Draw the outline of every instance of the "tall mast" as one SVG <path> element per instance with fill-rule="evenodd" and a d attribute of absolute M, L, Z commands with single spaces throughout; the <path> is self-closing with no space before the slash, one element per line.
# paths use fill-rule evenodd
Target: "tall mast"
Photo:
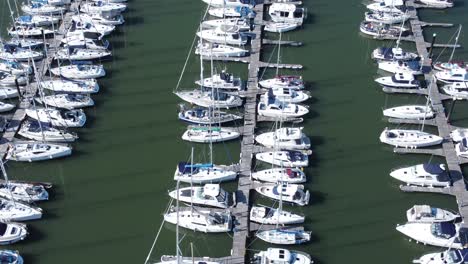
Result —
<path fill-rule="evenodd" d="M 4 176 L 7 188 L 9 192 L 11 199 L 13 202 L 16 208 L 16 202 L 11 191 L 9 184 L 8 176 L 5 169 L 4 165 L 3 160 L 0 160 L 0 164 L 1 170 Z"/>
<path fill-rule="evenodd" d="M 451 62 L 453 58 L 454 54 L 458 41 L 462 28 L 462 26 L 460 23 L 459 28 L 457 35 L 455 39 L 455 43 L 452 50 L 449 60 L 449 62 Z"/>
<path fill-rule="evenodd" d="M 431 81 L 430 79 L 430 83 L 428 89 L 428 96 L 426 102 L 425 110 L 421 128 L 421 131 L 425 130 L 424 129 L 426 117 L 427 109 L 429 105 L 430 95 L 432 86 L 435 81 L 433 78 Z"/>
<path fill-rule="evenodd" d="M 193 168 L 194 164 L 193 159 L 194 148 L 192 146 L 191 153 L 191 170 L 190 174 L 191 172 L 190 178 L 191 190 L 193 190 Z M 193 195 L 191 195 L 190 207 L 191 209 L 191 215 L 193 215 Z"/>
<path fill-rule="evenodd" d="M 399 36 L 396 42 L 397 46 L 396 44 L 396 47 L 398 50 L 399 46 L 403 30 L 404 22 L 405 24 L 405 20 L 404 18 L 401 24 L 400 29 Z M 404 17 L 408 16 L 407 15 L 407 9 L 404 14 Z"/>
<path fill-rule="evenodd" d="M 281 45 L 282 34 L 280 31 L 279 36 L 278 49 L 277 60 L 276 75 L 277 76 L 278 76 L 279 70 L 280 57 Z"/>
<path fill-rule="evenodd" d="M 212 129 L 211 122 L 209 122 L 209 129 L 208 133 L 211 133 L 209 147 L 210 164 L 213 164 L 213 133 Z M 211 83 L 212 85 L 211 93 L 212 97 L 212 103 L 213 101 L 212 107 L 208 110 L 210 115 L 209 117 L 214 119 L 214 114 L 215 106 L 214 99 L 217 98 L 218 98 L 218 93 L 215 98 L 214 95 L 214 85 L 213 81 Z M 213 79 L 213 60 L 212 51 L 212 47 L 211 45 L 210 52 L 210 61 L 211 71 L 211 75 L 212 81 Z"/>
<path fill-rule="evenodd" d="M 203 91 L 203 57 L 201 54 L 200 59 L 200 90 Z M 203 40 L 201 32 L 202 32 L 202 26 L 201 22 L 199 26 L 200 30 L 200 45 L 202 48 L 203 44 Z"/>
<path fill-rule="evenodd" d="M 180 257 L 179 238 L 179 190 L 180 180 L 177 180 L 176 190 L 177 195 L 176 204 L 177 209 L 176 218 L 176 256 L 177 264 L 181 263 L 180 262 Z"/>

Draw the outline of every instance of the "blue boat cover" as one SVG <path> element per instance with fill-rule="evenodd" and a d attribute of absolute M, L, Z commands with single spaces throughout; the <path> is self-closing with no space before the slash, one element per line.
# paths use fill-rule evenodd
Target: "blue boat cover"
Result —
<path fill-rule="evenodd" d="M 415 60 L 411 61 L 408 61 L 407 63 L 410 69 L 415 70 L 420 70 L 421 66 L 419 61 Z"/>
<path fill-rule="evenodd" d="M 440 230 L 440 234 L 447 235 L 451 237 L 453 237 L 456 233 L 456 229 L 454 224 L 453 223 L 443 222 L 441 223 L 437 223 L 438 226 L 439 224 Z"/>
<path fill-rule="evenodd" d="M 460 228 L 459 230 L 458 239 L 457 237 L 458 242 L 460 242 L 463 247 L 466 247 L 468 244 L 468 228 Z M 466 250 L 463 255 L 466 257 L 468 252 Z"/>
<path fill-rule="evenodd" d="M 24 16 L 19 16 L 19 21 L 24 22 L 31 22 L 32 20 L 32 16 L 27 16 L 28 15 Z"/>
<path fill-rule="evenodd" d="M 213 167 L 213 164 L 192 164 L 188 162 L 179 162 L 178 167 L 179 172 L 183 174 L 188 174 L 192 172 L 194 173 L 200 168 L 209 168 Z"/>
<path fill-rule="evenodd" d="M 441 174 L 445 172 L 440 166 L 440 164 L 427 163 L 422 165 L 425 171 L 431 174 Z"/>

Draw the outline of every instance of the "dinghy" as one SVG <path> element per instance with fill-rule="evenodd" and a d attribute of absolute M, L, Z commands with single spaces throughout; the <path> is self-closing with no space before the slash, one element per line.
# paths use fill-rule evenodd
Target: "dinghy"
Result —
<path fill-rule="evenodd" d="M 448 249 L 448 250 L 441 252 L 432 253 L 426 254 L 422 256 L 418 259 L 413 260 L 413 263 L 428 264 L 460 264 L 467 263 L 468 259 L 468 249 Z"/>
<path fill-rule="evenodd" d="M 93 79 L 103 77 L 106 75 L 105 69 L 104 69 L 103 65 L 96 65 L 84 63 L 74 63 L 74 64 L 52 68 L 51 71 L 54 75 L 60 76 L 71 79 Z"/>
<path fill-rule="evenodd" d="M 297 168 L 273 168 L 271 169 L 267 169 L 254 172 L 251 173 L 251 178 L 257 180 L 265 182 L 274 183 L 278 182 L 289 183 L 297 184 L 306 182 L 306 175 L 301 169 Z"/>
<path fill-rule="evenodd" d="M 431 223 L 438 222 L 450 222 L 455 220 L 460 216 L 444 209 L 428 206 L 430 205 L 414 205 L 413 207 L 407 210 L 407 221 L 410 222 Z"/>
<path fill-rule="evenodd" d="M 416 223 L 408 223 L 396 226 L 396 230 L 407 236 L 413 240 L 428 245 L 458 249 L 462 249 L 464 245 L 457 238 L 458 236 L 459 224 L 447 223 Z"/>
<path fill-rule="evenodd" d="M 267 152 L 260 152 L 255 155 L 256 159 L 264 162 L 283 167 L 308 167 L 308 155 L 298 151 L 269 151 Z"/>
<path fill-rule="evenodd" d="M 44 26 L 48 26 L 55 25 L 59 23 L 60 19 L 59 17 L 50 16 L 46 15 L 25 15 L 23 16 L 19 16 L 15 21 L 18 25 L 27 26 L 37 26 L 35 27 Z"/>
<path fill-rule="evenodd" d="M 17 201 L 7 200 L 9 199 L 0 198 L 0 218 L 1 222 L 10 221 L 24 221 L 40 219 L 42 216 L 42 211 L 40 208 L 31 206 Z"/>
<path fill-rule="evenodd" d="M 300 90 L 304 89 L 304 82 L 302 78 L 302 76 L 289 76 L 283 75 L 281 76 L 277 76 L 273 78 L 259 81 L 259 85 L 264 88 L 270 88 L 275 89 L 284 88 L 288 88 L 296 90 Z"/>
<path fill-rule="evenodd" d="M 253 259 L 252 264 L 269 264 L 273 263 L 290 264 L 309 264 L 313 263 L 313 262 L 308 254 L 298 251 L 291 251 L 286 249 L 276 248 L 269 248 L 265 251 L 261 251 L 255 254 Z"/>
<path fill-rule="evenodd" d="M 164 220 L 172 224 L 177 224 L 177 218 L 178 220 L 178 226 L 186 228 L 195 231 L 205 232 L 206 233 L 217 233 L 230 232 L 232 227 L 232 219 L 231 215 L 229 211 L 223 212 L 213 212 L 209 210 L 183 210 L 185 211 L 174 212 L 170 212 L 164 215 Z"/>
<path fill-rule="evenodd" d="M 398 72 L 397 73 L 391 76 L 379 77 L 381 78 L 374 79 L 376 80 L 374 81 L 383 86 L 389 87 L 400 88 L 415 89 L 420 88 L 420 82 L 414 78 L 414 75 L 410 73 L 406 73 Z"/>
<path fill-rule="evenodd" d="M 226 45 L 219 44 L 213 43 L 199 43 L 196 49 L 195 53 L 204 57 L 242 57 L 246 56 L 249 52 L 249 51 L 238 47 L 234 47 Z"/>
<path fill-rule="evenodd" d="M 41 102 L 49 106 L 66 109 L 77 109 L 81 108 L 94 106 L 94 102 L 92 98 L 88 95 L 80 94 L 55 94 L 53 95 L 44 96 L 43 99 L 37 98 L 37 101 Z"/>
<path fill-rule="evenodd" d="M 430 106 L 420 105 L 406 105 L 404 106 L 400 106 L 387 109 L 383 110 L 383 115 L 387 117 L 393 118 L 406 119 L 428 119 L 433 118 L 435 114 Z"/>
<path fill-rule="evenodd" d="M 265 196 L 274 200 L 281 200 L 288 203 L 296 204 L 300 206 L 306 206 L 309 202 L 310 196 L 309 191 L 304 191 L 304 186 L 295 184 L 283 184 L 277 183 L 279 184 L 269 184 L 258 187 L 255 190 L 259 193 Z"/>
<path fill-rule="evenodd" d="M 14 106 L 16 105 L 7 103 L 1 102 L 0 103 L 0 111 L 1 113 L 10 111 L 16 107 Z"/>
<path fill-rule="evenodd" d="M 252 206 L 250 213 L 250 221 L 256 222 L 261 224 L 272 225 L 280 224 L 281 225 L 285 225 L 300 224 L 305 221 L 305 217 L 301 215 L 296 214 L 283 210 L 279 211 L 278 209 L 262 206 Z"/>
<path fill-rule="evenodd" d="M 0 260 L 5 264 L 23 264 L 24 262 L 23 258 L 20 256 L 18 251 L 8 250 L 0 250 Z"/>
<path fill-rule="evenodd" d="M 235 180 L 237 176 L 237 172 L 225 169 L 221 166 L 217 166 L 212 164 L 193 164 L 185 162 L 180 162 L 176 168 L 174 176 L 174 180 L 189 183 L 199 184 L 210 183 L 218 183 L 226 181 Z"/>
<path fill-rule="evenodd" d="M 33 15 L 44 15 L 48 16 L 55 15 L 64 14 L 66 10 L 65 9 L 64 7 L 56 6 L 47 4 L 37 3 L 33 3 L 29 5 L 24 3 L 21 7 L 22 11 L 28 14 Z"/>
<path fill-rule="evenodd" d="M 10 36 L 19 37 L 29 38 L 32 37 L 41 37 L 46 36 L 46 37 L 55 33 L 56 33 L 56 31 L 44 28 L 35 27 L 27 26 L 22 26 L 18 25 L 16 26 L 11 27 L 13 28 L 8 29 L 8 33 Z"/>
<path fill-rule="evenodd" d="M 0 88 L 0 99 L 5 99 L 17 97 L 19 96 L 18 94 L 18 90 L 15 88 Z"/>
<path fill-rule="evenodd" d="M 229 113 L 211 109 L 206 109 L 197 107 L 190 109 L 186 110 L 182 108 L 178 115 L 179 119 L 186 122 L 193 124 L 202 125 L 212 125 L 225 123 L 232 122 L 243 118 L 240 116 Z"/>
<path fill-rule="evenodd" d="M 440 71 L 435 73 L 435 77 L 436 77 L 438 81 L 446 83 L 459 82 L 468 82 L 468 70 L 466 69 L 452 69 L 454 70 L 446 71 Z"/>
<path fill-rule="evenodd" d="M 49 123 L 53 126 L 64 127 L 82 127 L 86 122 L 86 116 L 83 110 L 65 110 L 61 111 L 56 109 L 46 108 L 40 108 L 36 109 L 26 109 L 25 111 L 27 116 L 40 122 Z"/>
<path fill-rule="evenodd" d="M 376 60 L 383 60 L 388 61 L 399 60 L 401 61 L 414 60 L 419 57 L 417 53 L 404 51 L 403 49 L 398 47 L 396 48 L 379 47 L 373 51 L 371 57 Z"/>
<path fill-rule="evenodd" d="M 252 29 L 249 20 L 248 20 L 244 18 L 227 18 L 223 19 L 207 20 L 202 22 L 202 29 L 215 28 L 219 27 L 223 25 L 231 26 L 235 26 L 238 27 L 239 31 L 248 31 Z"/>
<path fill-rule="evenodd" d="M 445 93 L 451 96 L 455 99 L 462 100 L 467 100 L 468 98 L 468 81 L 466 82 L 454 82 L 447 84 L 446 84 L 441 87 L 444 92 Z"/>
<path fill-rule="evenodd" d="M 210 107 L 215 108 L 233 108 L 237 107 L 242 106 L 243 100 L 238 96 L 227 94 L 228 93 L 218 92 L 213 93 L 210 91 L 202 91 L 199 89 L 195 89 L 190 91 L 181 91 L 174 93 L 178 96 L 183 100 L 189 103 L 208 108 Z"/>
<path fill-rule="evenodd" d="M 302 25 L 305 17 L 305 9 L 290 3 L 274 3 L 268 8 L 268 13 L 271 18 L 273 22 L 288 23 L 293 23 L 297 25 Z"/>
<path fill-rule="evenodd" d="M 451 187 L 451 180 L 445 169 L 445 165 L 439 164 L 426 163 L 399 169 L 395 170 L 390 173 L 390 176 L 409 185 L 423 186 L 438 187 Z"/>
<path fill-rule="evenodd" d="M 229 200 L 230 196 L 229 193 L 222 189 L 219 184 L 206 184 L 203 186 L 197 186 L 181 188 L 178 190 L 170 191 L 169 196 L 174 199 L 177 199 L 182 202 L 203 206 L 207 206 L 221 208 L 228 208 L 229 204 Z"/>
<path fill-rule="evenodd" d="M 272 132 L 263 133 L 255 137 L 255 141 L 260 144 L 267 147 L 272 148 L 284 149 L 291 150 L 306 150 L 311 148 L 310 140 L 302 131 L 304 127 L 296 128 L 286 128 L 288 127 L 278 129 Z"/>
<path fill-rule="evenodd" d="M 73 60 L 77 61 L 88 60 L 93 60 L 102 59 L 108 57 L 112 55 L 110 51 L 101 49 L 79 48 L 61 48 L 63 49 L 59 49 L 55 55 L 55 58 L 61 60 Z"/>
<path fill-rule="evenodd" d="M 209 42 L 216 43 L 220 44 L 235 45 L 239 46 L 247 44 L 247 37 L 243 35 L 239 32 L 239 27 L 233 26 L 222 25 L 214 29 L 208 29 L 202 30 L 196 33 L 198 37 L 199 37 Z"/>
<path fill-rule="evenodd" d="M 79 81 L 64 79 L 60 79 L 58 80 L 42 81 L 40 84 L 42 88 L 56 92 L 73 93 L 86 93 L 84 94 L 97 93 L 99 90 L 99 85 L 95 79 L 79 80 Z"/>
<path fill-rule="evenodd" d="M 221 127 L 206 127 L 200 126 L 202 127 L 191 127 L 186 130 L 182 136 L 182 139 L 186 141 L 201 143 L 210 143 L 210 142 L 214 143 L 227 141 L 236 139 L 240 137 L 240 133 L 232 130 Z"/>
<path fill-rule="evenodd" d="M 261 97 L 257 107 L 257 111 L 259 116 L 263 116 L 276 118 L 280 119 L 282 118 L 301 117 L 305 115 L 309 112 L 308 108 L 302 105 L 295 104 L 291 103 L 287 103 L 280 101 L 274 97 L 263 95 Z"/>
<path fill-rule="evenodd" d="M 396 147 L 413 148 L 425 147 L 437 145 L 442 143 L 443 139 L 442 137 L 432 134 L 417 130 L 393 129 L 386 128 L 381 134 L 379 138 L 381 142 L 387 144 L 392 145 Z"/>
<path fill-rule="evenodd" d="M 21 61 L 38 60 L 43 58 L 43 56 L 42 52 L 39 52 L 32 50 L 21 48 L 19 48 L 15 46 L 4 44 L 0 49 L 0 59 L 6 60 Z"/>
<path fill-rule="evenodd" d="M 1 72 L 0 70 L 0 86 L 16 86 L 16 83 L 18 83 L 18 85 L 26 85 L 27 81 L 27 78 L 23 76 L 19 76 L 12 74 L 10 74 L 6 72 Z"/>
<path fill-rule="evenodd" d="M 224 69 L 221 73 L 217 74 L 215 74 L 211 77 L 203 79 L 203 81 L 198 80 L 194 82 L 198 85 L 209 88 L 217 88 L 225 90 L 241 90 L 243 87 L 243 83 L 240 77 L 234 77 L 233 74 L 227 73 Z"/>
<path fill-rule="evenodd" d="M 0 222 L 0 245 L 6 245 L 15 243 L 21 241 L 25 239 L 28 233 L 27 230 L 26 225 L 21 223 L 16 223 L 10 222 L 6 223 Z"/>
<path fill-rule="evenodd" d="M 71 155 L 71 147 L 67 146 L 48 143 L 26 143 L 16 143 L 12 144 L 8 150 L 7 154 L 6 159 L 10 160 L 19 161 L 25 161 L 30 162 L 47 160 L 59 158 Z"/>
<path fill-rule="evenodd" d="M 289 245 L 303 244 L 309 241 L 311 236 L 311 232 L 307 231 L 296 230 L 278 229 L 269 230 L 259 231 L 256 233 L 256 237 L 266 242 L 274 244 Z"/>
<path fill-rule="evenodd" d="M 79 137 L 74 133 L 69 132 L 62 130 L 60 130 L 47 124 L 43 123 L 40 124 L 36 121 L 26 121 L 22 123 L 22 124 L 18 134 L 26 138 L 38 141 L 53 142 L 73 142 Z"/>
<path fill-rule="evenodd" d="M 35 202 L 44 201 L 48 200 L 49 196 L 48 192 L 43 185 L 38 184 L 34 184 L 23 182 L 17 182 L 9 181 L 4 183 L 0 183 L 0 196 L 4 197 L 8 199 L 13 199 L 16 201 L 20 201 L 30 203 Z"/>

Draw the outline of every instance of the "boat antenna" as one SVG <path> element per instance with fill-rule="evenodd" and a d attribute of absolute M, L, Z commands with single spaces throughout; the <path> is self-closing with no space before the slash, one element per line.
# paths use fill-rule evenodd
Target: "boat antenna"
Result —
<path fill-rule="evenodd" d="M 453 58 L 455 52 L 455 48 L 456 49 L 459 38 L 462 28 L 462 24 L 460 24 L 459 27 L 457 35 L 455 39 L 455 43 L 452 50 L 449 60 L 449 62 L 451 62 Z"/>

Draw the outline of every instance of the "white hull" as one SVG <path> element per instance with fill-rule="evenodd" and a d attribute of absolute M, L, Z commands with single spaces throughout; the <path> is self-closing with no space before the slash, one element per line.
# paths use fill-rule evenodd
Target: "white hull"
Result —
<path fill-rule="evenodd" d="M 259 193 L 271 199 L 299 205 L 300 206 L 304 206 L 308 205 L 310 197 L 309 191 L 304 192 L 304 185 L 286 184 L 281 185 L 277 184 L 268 184 L 263 186 L 257 187 L 255 190 Z"/>
<path fill-rule="evenodd" d="M 242 106 L 243 102 L 241 98 L 236 96 L 230 95 L 225 95 L 225 98 L 221 98 L 224 100 L 213 100 L 210 92 L 202 92 L 198 89 L 191 91 L 186 91 L 176 92 L 176 95 L 180 97 L 183 100 L 189 103 L 208 108 L 210 107 L 217 108 L 225 108 L 227 109 Z"/>
<path fill-rule="evenodd" d="M 268 152 L 263 152 L 255 154 L 256 159 L 264 162 L 283 167 L 307 167 L 309 162 L 308 161 L 308 156 L 300 152 L 290 151 L 272 151 Z"/>
<path fill-rule="evenodd" d="M 436 187 L 451 187 L 451 182 L 449 178 L 446 174 L 444 165 L 430 164 L 420 164 L 418 165 L 412 166 L 395 170 L 390 173 L 390 176 L 396 179 L 409 185 L 423 186 Z"/>
<path fill-rule="evenodd" d="M 70 65 L 66 66 L 62 66 L 50 69 L 54 75 L 61 76 L 71 79 L 94 79 L 104 77 L 106 73 L 102 65 Z"/>
<path fill-rule="evenodd" d="M 295 184 L 302 183 L 306 182 L 306 176 L 304 172 L 300 169 L 296 168 L 274 168 L 272 169 L 268 169 L 255 172 L 252 172 L 251 176 L 253 179 L 265 182 L 276 183 L 276 182 L 291 183 Z"/>
<path fill-rule="evenodd" d="M 83 110 L 67 110 L 62 112 L 56 109 L 51 109 L 41 108 L 36 110 L 32 109 L 26 109 L 26 115 L 33 119 L 40 121 L 40 122 L 49 123 L 53 126 L 64 127 L 81 127 L 85 125 L 86 121 L 86 116 Z"/>
<path fill-rule="evenodd" d="M 240 133 L 226 129 L 221 127 L 219 128 L 214 128 L 211 130 L 207 130 L 203 128 L 193 128 L 189 129 L 182 135 L 182 139 L 186 141 L 201 143 L 208 143 L 212 142 L 214 143 L 227 141 L 236 139 L 240 137 Z"/>
<path fill-rule="evenodd" d="M 26 227 L 26 225 L 21 223 L 16 223 L 10 222 L 12 223 L 0 223 L 2 229 L 6 229 L 5 230 L 4 234 L 0 236 L 0 245 L 6 245 L 15 243 L 24 240 L 28 234 Z"/>
<path fill-rule="evenodd" d="M 423 223 L 408 223 L 406 224 L 397 226 L 396 229 L 403 234 L 418 242 L 423 244 L 428 245 L 451 248 L 461 249 L 463 248 L 460 242 L 454 241 L 453 237 L 445 237 L 435 236 L 432 232 L 433 228 L 432 225 L 437 225 L 439 224 Z M 456 228 L 458 231 L 458 226 Z"/>
<path fill-rule="evenodd" d="M 202 56 L 207 57 L 243 57 L 247 55 L 249 51 L 238 47 L 234 47 L 226 45 L 209 43 L 204 43 L 201 45 L 199 44 L 196 49 L 195 53 Z"/>
<path fill-rule="evenodd" d="M 434 112 L 433 112 L 431 107 L 427 107 L 423 105 L 406 105 L 408 106 L 403 106 L 395 107 L 383 110 L 383 115 L 387 117 L 393 118 L 408 119 L 429 119 L 434 117 Z"/>
<path fill-rule="evenodd" d="M 221 216 L 225 222 L 219 223 L 214 223 L 209 220 L 209 216 L 211 212 L 208 210 L 194 210 L 193 213 L 189 210 L 188 211 L 172 212 L 164 215 L 164 220 L 172 224 L 177 224 L 181 227 L 196 231 L 208 233 L 216 233 L 229 232 L 231 229 L 231 218 L 230 214 Z M 178 217 L 179 221 L 176 221 Z M 179 217 L 176 215 L 179 214 Z"/>
<path fill-rule="evenodd" d="M 300 224 L 305 221 L 305 217 L 300 215 L 291 213 L 287 211 L 282 210 L 281 212 L 277 209 L 265 207 L 252 206 L 250 213 L 250 221 L 256 222 L 262 224 L 270 225 L 274 225 L 278 224 L 285 225 Z"/>
<path fill-rule="evenodd" d="M 36 143 L 17 143 L 9 148 L 6 159 L 10 160 L 28 162 L 49 160 L 63 157 L 71 155 L 71 148 L 67 146 L 53 144 L 47 143 L 48 144 Z"/>
<path fill-rule="evenodd" d="M 384 143 L 398 147 L 412 148 L 427 147 L 437 145 L 442 143 L 443 139 L 442 137 L 417 130 L 390 129 L 392 130 L 385 129 L 380 136 L 380 142 Z"/>

